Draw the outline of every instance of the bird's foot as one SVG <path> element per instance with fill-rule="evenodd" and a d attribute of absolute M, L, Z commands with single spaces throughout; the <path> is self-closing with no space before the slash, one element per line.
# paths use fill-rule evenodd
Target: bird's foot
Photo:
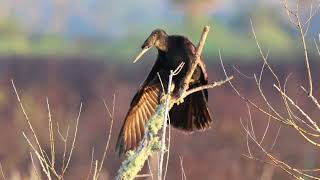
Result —
<path fill-rule="evenodd" d="M 178 105 L 182 104 L 183 102 L 184 104 L 184 99 L 183 98 L 179 98 L 176 103 Z"/>
<path fill-rule="evenodd" d="M 160 99 L 160 103 L 163 104 L 165 103 L 167 99 L 170 100 L 171 96 L 170 94 L 163 94 L 161 98 Z"/>
<path fill-rule="evenodd" d="M 184 102 L 184 98 L 181 98 L 183 94 L 183 89 L 179 89 L 178 91 L 173 93 L 173 98 L 176 102 L 177 105 L 182 104 Z"/>

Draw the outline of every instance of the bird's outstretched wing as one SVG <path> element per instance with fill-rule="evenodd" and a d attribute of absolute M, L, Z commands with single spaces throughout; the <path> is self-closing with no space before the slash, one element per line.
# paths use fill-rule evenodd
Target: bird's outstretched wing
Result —
<path fill-rule="evenodd" d="M 155 84 L 153 85 L 144 87 L 138 91 L 135 97 L 133 102 L 131 103 L 130 108 L 126 116 L 125 121 L 121 129 L 118 139 L 117 145 L 116 147 L 120 155 L 128 150 L 136 148 L 142 139 L 144 135 L 144 128 L 147 121 L 155 112 L 156 107 L 159 103 L 159 98 L 161 90 L 161 84 Z"/>
<path fill-rule="evenodd" d="M 148 76 L 135 95 L 131 102 L 129 110 L 126 116 L 117 141 L 116 149 L 119 153 L 119 156 L 123 154 L 127 151 L 135 148 L 138 146 L 144 135 L 144 128 L 146 123 L 149 119 L 155 112 L 155 110 L 160 101 L 160 97 L 162 93 L 162 87 L 157 73 L 159 70 L 159 56 Z M 165 73 L 160 72 L 161 74 Z"/>

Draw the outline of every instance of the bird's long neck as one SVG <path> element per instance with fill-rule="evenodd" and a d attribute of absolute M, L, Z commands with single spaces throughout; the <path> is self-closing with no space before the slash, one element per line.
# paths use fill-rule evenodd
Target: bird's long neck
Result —
<path fill-rule="evenodd" d="M 169 36 L 166 36 L 162 37 L 159 41 L 158 39 L 158 44 L 156 45 L 159 52 L 161 51 L 163 52 L 167 52 L 168 50 L 169 40 Z"/>

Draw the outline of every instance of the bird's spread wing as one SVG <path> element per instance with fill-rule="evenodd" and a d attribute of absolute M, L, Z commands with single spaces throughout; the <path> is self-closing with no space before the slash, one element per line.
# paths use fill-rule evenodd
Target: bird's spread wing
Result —
<path fill-rule="evenodd" d="M 137 93 L 134 98 L 131 104 L 118 138 L 117 146 L 116 147 L 120 155 L 128 150 L 136 148 L 142 139 L 144 135 L 144 127 L 147 121 L 154 113 L 156 108 L 159 103 L 161 92 L 161 83 L 155 83 L 155 84 L 142 87 Z"/>

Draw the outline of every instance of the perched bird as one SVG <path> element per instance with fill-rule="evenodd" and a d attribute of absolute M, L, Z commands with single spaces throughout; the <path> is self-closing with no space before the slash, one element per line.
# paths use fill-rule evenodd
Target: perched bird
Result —
<path fill-rule="evenodd" d="M 144 135 L 144 126 L 149 119 L 155 112 L 156 107 L 160 102 L 163 92 L 160 80 L 158 74 L 160 75 L 163 85 L 167 87 L 170 71 L 175 69 L 183 62 L 185 63 L 178 75 L 174 76 L 172 81 L 174 86 L 173 95 L 179 98 L 179 94 L 184 82 L 187 71 L 191 68 L 191 63 L 194 57 L 195 57 L 196 49 L 193 43 L 186 37 L 177 35 L 168 35 L 163 29 L 155 29 L 143 43 L 141 52 L 133 62 L 137 62 L 150 48 L 155 47 L 158 51 L 158 55 L 155 63 L 151 71 L 133 98 L 129 109 L 119 135 L 116 147 L 120 155 L 124 153 L 128 150 L 136 148 Z M 185 98 L 183 102 L 178 105 L 174 105 L 169 112 L 171 125 L 176 128 L 184 131 L 191 132 L 197 130 L 204 130 L 210 127 L 212 120 L 207 104 L 208 98 L 208 90 L 203 90 L 192 94 Z M 208 84 L 208 79 L 204 63 L 201 56 L 201 60 L 192 76 L 188 89 Z"/>

